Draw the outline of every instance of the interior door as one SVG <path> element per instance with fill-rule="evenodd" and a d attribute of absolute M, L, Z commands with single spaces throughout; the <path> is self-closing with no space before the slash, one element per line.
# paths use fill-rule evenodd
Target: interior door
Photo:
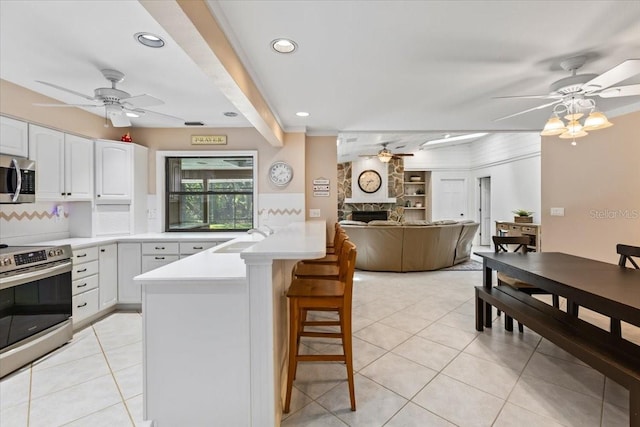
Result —
<path fill-rule="evenodd" d="M 446 219 L 459 220 L 464 219 L 467 209 L 467 203 L 466 178 L 444 178 L 440 180 L 440 203 L 441 207 L 440 212 L 440 219 Z"/>
<path fill-rule="evenodd" d="M 480 244 L 491 246 L 491 237 L 492 233 L 491 228 L 491 177 L 484 177 L 479 179 L 480 185 L 480 221 Z"/>

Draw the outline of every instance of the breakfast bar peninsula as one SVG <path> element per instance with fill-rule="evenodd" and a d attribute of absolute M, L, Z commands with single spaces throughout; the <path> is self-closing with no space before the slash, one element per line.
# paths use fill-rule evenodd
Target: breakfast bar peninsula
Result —
<path fill-rule="evenodd" d="M 324 221 L 309 221 L 291 224 L 266 237 L 254 233 L 241 237 L 136 277 L 142 286 L 143 344 L 143 381 L 144 419 L 155 422 L 156 427 L 181 425 L 273 426 L 280 424 L 287 355 L 287 303 L 285 294 L 290 282 L 291 268 L 297 260 L 324 257 L 326 245 L 326 225 Z"/>

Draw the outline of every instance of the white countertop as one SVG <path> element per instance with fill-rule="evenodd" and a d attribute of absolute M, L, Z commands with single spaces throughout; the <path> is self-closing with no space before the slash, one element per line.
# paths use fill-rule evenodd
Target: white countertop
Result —
<path fill-rule="evenodd" d="M 129 235 L 121 235 L 94 237 L 79 237 L 34 243 L 33 245 L 70 245 L 75 249 L 98 244 L 106 244 L 120 242 L 165 241 L 228 241 L 246 235 L 246 232 L 168 232 L 166 233 L 149 233 Z"/>
<path fill-rule="evenodd" d="M 150 283 L 198 281 L 244 281 L 246 277 L 246 268 L 245 259 L 249 262 L 262 260 L 285 259 L 305 259 L 318 258 L 325 255 L 326 241 L 326 226 L 324 221 L 309 221 L 307 222 L 293 223 L 278 230 L 266 238 L 257 233 L 251 235 L 244 233 L 241 237 L 148 272 L 135 277 L 134 280 L 144 283 Z M 232 253 L 217 252 L 235 243 L 246 241 L 258 242 L 240 252 Z"/>

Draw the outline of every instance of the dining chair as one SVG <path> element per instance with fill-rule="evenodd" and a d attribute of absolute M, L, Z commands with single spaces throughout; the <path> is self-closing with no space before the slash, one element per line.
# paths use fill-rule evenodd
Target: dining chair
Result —
<path fill-rule="evenodd" d="M 305 279 L 297 278 L 292 281 L 286 295 L 289 300 L 289 359 L 286 395 L 284 409 L 285 414 L 290 411 L 291 393 L 299 362 L 330 362 L 337 361 L 346 363 L 348 385 L 352 412 L 356 410 L 353 364 L 352 341 L 352 306 L 353 278 L 357 253 L 355 244 L 346 240 L 342 247 L 339 280 L 319 279 Z M 301 337 L 318 338 L 333 338 L 342 340 L 343 354 L 316 354 L 300 355 L 300 341 Z M 338 315 L 338 320 L 331 319 L 307 321 L 307 311 L 336 311 Z M 305 327 L 328 327 L 339 327 L 337 332 L 322 330 L 307 331 Z"/>
<path fill-rule="evenodd" d="M 493 236 L 494 250 L 496 253 L 505 252 L 520 252 L 525 253 L 529 252 L 528 246 L 530 242 L 530 236 Z M 549 292 L 499 272 L 498 271 L 497 278 L 498 285 L 506 285 L 530 295 L 537 294 L 549 294 Z M 509 331 L 513 330 L 513 319 L 509 316 L 505 314 L 505 329 Z M 559 308 L 559 297 L 552 294 L 552 303 L 555 308 Z M 518 331 L 522 333 L 524 329 L 522 324 L 518 321 Z M 497 314 L 500 315 L 500 309 Z"/>

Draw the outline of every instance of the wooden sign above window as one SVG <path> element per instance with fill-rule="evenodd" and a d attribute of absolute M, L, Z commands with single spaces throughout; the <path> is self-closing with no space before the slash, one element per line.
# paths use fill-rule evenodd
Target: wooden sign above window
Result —
<path fill-rule="evenodd" d="M 191 140 L 191 145 L 227 145 L 227 135 L 192 135 Z"/>

